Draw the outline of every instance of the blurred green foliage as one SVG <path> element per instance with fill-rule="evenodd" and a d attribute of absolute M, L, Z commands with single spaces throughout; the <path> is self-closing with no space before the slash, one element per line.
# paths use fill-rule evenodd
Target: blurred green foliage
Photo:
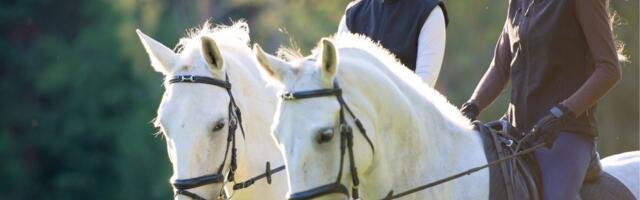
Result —
<path fill-rule="evenodd" d="M 229 24 L 232 20 L 245 19 L 250 23 L 252 40 L 272 53 L 281 45 L 288 45 L 294 40 L 304 53 L 308 52 L 320 38 L 334 33 L 348 0 L 215 0 L 211 1 L 131 0 L 90 1 L 86 0 L 55 1 L 51 0 L 9 0 L 0 2 L 0 89 L 0 161 L 0 199 L 169 199 L 172 193 L 167 181 L 171 174 L 171 166 L 166 155 L 165 143 L 161 137 L 153 137 L 155 130 L 150 123 L 154 116 L 163 91 L 161 85 L 162 77 L 151 69 L 148 58 L 134 32 L 137 27 L 168 46 L 174 46 L 187 29 L 199 26 L 209 18 L 215 23 Z M 437 88 L 458 105 L 465 101 L 486 69 L 492 55 L 493 47 L 504 20 L 507 1 L 477 0 L 473 1 L 447 1 L 451 22 L 449 26 L 446 57 Z M 601 135 L 599 150 L 606 155 L 638 149 L 639 121 L 638 1 L 613 1 L 613 7 L 622 18 L 617 34 L 624 43 L 631 62 L 625 63 L 623 81 L 601 101 L 598 115 Z M 507 106 L 504 95 L 480 117 L 485 120 L 497 119 Z"/>

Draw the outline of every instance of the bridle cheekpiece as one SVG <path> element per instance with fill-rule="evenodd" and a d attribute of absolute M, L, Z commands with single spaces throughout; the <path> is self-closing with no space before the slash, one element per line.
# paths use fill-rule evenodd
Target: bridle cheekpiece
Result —
<path fill-rule="evenodd" d="M 358 129 L 367 141 L 373 151 L 375 151 L 373 144 L 359 119 L 355 116 L 342 97 L 342 90 L 339 86 L 336 80 L 333 81 L 334 88 L 294 92 L 286 92 L 281 95 L 281 98 L 286 101 L 300 100 L 303 99 L 320 97 L 335 96 L 340 105 L 338 130 L 340 131 L 340 149 L 341 153 L 340 162 L 340 168 L 335 182 L 327 184 L 307 190 L 290 194 L 288 198 L 290 200 L 306 200 L 330 194 L 339 193 L 349 196 L 349 192 L 346 186 L 341 182 L 345 153 L 349 152 L 349 162 L 352 181 L 353 186 L 352 187 L 351 197 L 354 199 L 359 199 L 359 181 L 353 150 L 353 131 L 351 127 L 346 121 L 344 115 L 345 111 L 351 116 Z"/>
<path fill-rule="evenodd" d="M 204 76 L 186 75 L 177 75 L 167 81 L 171 84 L 178 83 L 196 83 L 214 85 L 226 89 L 230 99 L 228 106 L 228 117 L 229 123 L 227 140 L 223 162 L 220 164 L 216 173 L 192 178 L 175 180 L 171 183 L 176 191 L 174 196 L 183 195 L 190 197 L 197 200 L 205 200 L 207 199 L 187 190 L 210 184 L 220 184 L 225 182 L 223 171 L 230 150 L 231 153 L 230 160 L 230 168 L 228 172 L 226 182 L 235 182 L 234 177 L 237 166 L 237 153 L 235 132 L 239 125 L 243 137 L 245 137 L 240 110 L 236 103 L 231 91 L 231 84 L 228 75 L 225 73 L 225 81 Z"/>

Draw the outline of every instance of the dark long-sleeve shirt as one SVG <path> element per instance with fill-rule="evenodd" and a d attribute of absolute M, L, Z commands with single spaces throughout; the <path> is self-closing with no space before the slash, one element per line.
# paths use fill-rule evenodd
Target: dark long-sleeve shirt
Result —
<path fill-rule="evenodd" d="M 475 90 L 469 101 L 476 104 L 482 110 L 494 101 L 510 80 L 515 83 L 512 92 L 512 107 L 524 107 L 514 112 L 533 112 L 534 107 L 516 104 L 523 102 L 527 104 L 536 104 L 541 101 L 528 99 L 532 96 L 546 96 L 566 106 L 578 117 L 590 108 L 614 86 L 619 80 L 621 75 L 617 53 L 611 29 L 610 17 L 608 13 L 608 0 L 582 0 L 533 2 L 529 1 L 524 5 L 511 5 L 515 2 L 510 2 L 510 12 L 495 49 L 494 59 Z M 563 90 L 564 95 L 557 95 L 547 90 Z M 526 121 L 527 129 L 535 119 L 528 117 Z M 583 79 L 575 78 L 587 73 Z M 575 19 L 564 19 L 574 15 Z M 545 30 L 547 29 L 567 29 L 565 30 Z M 566 39 L 571 37 L 579 39 L 572 40 Z M 537 107 L 546 111 L 549 108 Z M 586 55 L 580 55 L 581 49 Z M 566 46 L 574 45 L 574 49 Z M 553 105 L 544 105 L 548 107 Z"/>

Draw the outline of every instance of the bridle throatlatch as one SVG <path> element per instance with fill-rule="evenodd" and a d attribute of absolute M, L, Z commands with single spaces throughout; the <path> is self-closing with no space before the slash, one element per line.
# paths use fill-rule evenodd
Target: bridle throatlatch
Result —
<path fill-rule="evenodd" d="M 324 185 L 307 190 L 291 194 L 288 198 L 290 200 L 305 200 L 336 193 L 343 194 L 349 196 L 349 192 L 346 186 L 341 182 L 345 153 L 349 153 L 349 167 L 351 174 L 352 187 L 351 196 L 354 199 L 359 199 L 359 190 L 358 188 L 360 183 L 354 157 L 353 148 L 353 131 L 351 127 L 345 120 L 345 111 L 350 115 L 359 131 L 367 141 L 373 151 L 375 151 L 373 143 L 368 136 L 364 127 L 358 118 L 355 116 L 342 97 L 342 91 L 339 87 L 337 81 L 333 80 L 334 87 L 329 89 L 323 89 L 295 92 L 287 92 L 282 94 L 281 97 L 283 100 L 288 101 L 319 97 L 334 96 L 336 97 L 340 105 L 339 116 L 339 123 L 337 127 L 340 133 L 340 168 L 335 182 Z"/>
<path fill-rule="evenodd" d="M 285 169 L 284 165 L 271 169 L 269 161 L 267 162 L 265 172 L 259 175 L 242 182 L 236 183 L 235 174 L 237 166 L 236 130 L 239 127 L 244 139 L 245 134 L 242 122 L 241 112 L 235 101 L 235 99 L 231 91 L 231 84 L 229 80 L 228 74 L 225 74 L 225 81 L 203 76 L 183 75 L 175 76 L 169 80 L 169 84 L 180 83 L 196 83 L 212 85 L 223 88 L 227 91 L 230 101 L 228 105 L 228 122 L 229 126 L 224 158 L 216 173 L 187 179 L 181 179 L 175 180 L 172 184 L 176 191 L 174 197 L 180 195 L 188 196 L 196 200 L 205 200 L 207 199 L 187 190 L 210 184 L 214 184 L 235 183 L 232 190 L 238 190 L 246 188 L 250 186 L 260 179 L 266 178 L 268 184 L 271 184 L 272 175 Z M 230 151 L 230 168 L 225 179 L 223 170 Z M 223 197 L 222 191 L 219 197 Z"/>

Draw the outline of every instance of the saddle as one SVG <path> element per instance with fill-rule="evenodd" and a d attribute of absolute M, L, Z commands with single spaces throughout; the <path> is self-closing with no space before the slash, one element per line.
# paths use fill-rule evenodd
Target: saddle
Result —
<path fill-rule="evenodd" d="M 489 167 L 490 175 L 490 199 L 505 199 L 509 200 L 530 199 L 541 199 L 539 191 L 541 185 L 538 166 L 532 153 Z M 514 154 L 518 145 L 518 140 L 513 137 L 515 130 L 507 121 L 501 120 L 497 120 L 484 124 L 478 121 L 474 122 L 475 129 L 480 133 L 483 141 L 485 153 L 488 163 L 508 156 Z M 624 186 L 618 181 L 610 175 L 602 171 L 599 154 L 594 150 L 591 162 L 587 171 L 581 192 L 582 196 L 593 197 L 595 193 L 602 193 L 607 190 L 607 194 L 612 193 L 627 197 L 630 192 L 625 193 L 621 192 L 611 192 L 616 191 L 623 190 Z M 627 198 L 616 198 L 619 199 L 629 199 Z"/>
<path fill-rule="evenodd" d="M 525 154 L 525 155 L 511 159 L 493 166 L 489 167 L 490 177 L 490 194 L 489 199 L 505 199 L 510 200 L 533 199 L 540 199 L 538 188 L 540 188 L 538 177 L 538 169 L 532 154 Z M 518 144 L 516 139 L 509 134 L 509 129 L 510 125 L 505 121 L 495 121 L 484 124 L 478 121 L 474 121 L 475 129 L 479 132 L 482 139 L 486 157 L 488 162 L 490 162 L 501 159 L 510 155 L 515 154 L 515 149 Z"/>

